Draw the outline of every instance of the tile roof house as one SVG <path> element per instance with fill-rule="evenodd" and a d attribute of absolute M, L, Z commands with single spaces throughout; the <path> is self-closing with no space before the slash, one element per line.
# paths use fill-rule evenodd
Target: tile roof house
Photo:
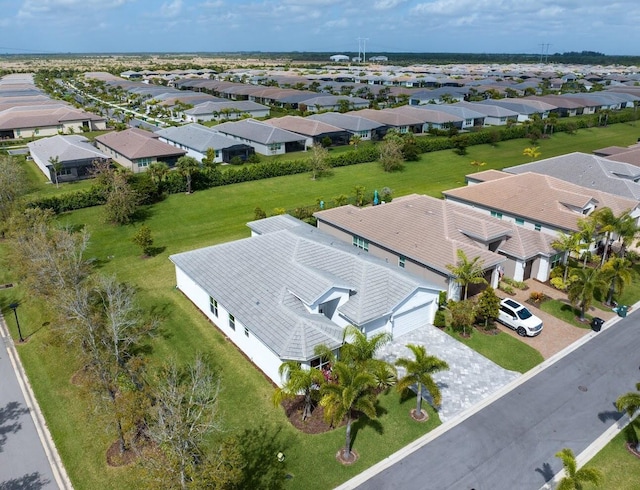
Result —
<path fill-rule="evenodd" d="M 422 124 L 419 132 L 426 133 L 430 128 L 439 129 L 445 129 L 451 126 L 461 129 L 465 123 L 465 119 L 459 115 L 446 111 L 441 111 L 438 105 L 429 104 L 422 106 L 412 106 L 406 105 L 390 109 L 384 109 L 385 112 L 395 113 L 419 120 Z"/>
<path fill-rule="evenodd" d="M 214 101 L 206 102 L 196 105 L 193 108 L 183 111 L 187 121 L 195 122 L 217 120 L 222 120 L 239 119 L 248 115 L 255 118 L 267 117 L 270 111 L 269 107 L 252 101 Z"/>
<path fill-rule="evenodd" d="M 364 98 L 349 96 L 323 95 L 316 95 L 299 101 L 298 105 L 303 104 L 305 105 L 308 112 L 332 111 L 337 111 L 341 109 L 341 105 L 345 105 L 350 110 L 357 110 L 370 107 L 370 101 Z"/>
<path fill-rule="evenodd" d="M 475 102 L 457 102 L 452 106 L 468 108 L 485 115 L 484 122 L 485 125 L 505 125 L 510 121 L 517 122 L 518 118 L 518 113 L 509 109 L 495 105 L 474 103 Z"/>
<path fill-rule="evenodd" d="M 345 145 L 349 144 L 351 133 L 339 127 L 317 120 L 296 116 L 282 116 L 284 117 L 275 118 L 264 121 L 266 124 L 303 135 L 307 138 L 306 147 L 311 147 L 315 143 L 321 144 L 324 138 L 329 138 L 332 145 Z"/>
<path fill-rule="evenodd" d="M 185 125 L 176 127 L 169 127 L 155 132 L 155 136 L 161 141 L 186 151 L 187 156 L 195 157 L 200 163 L 206 156 L 207 150 L 211 149 L 215 150 L 215 163 L 229 163 L 233 157 L 239 157 L 244 161 L 255 152 L 252 146 L 238 142 L 238 141 L 223 135 L 208 127 L 195 123 Z"/>
<path fill-rule="evenodd" d="M 309 119 L 322 122 L 344 129 L 353 135 L 357 135 L 363 140 L 374 140 L 381 139 L 386 127 L 384 124 L 358 116 L 357 113 L 345 114 L 334 112 L 325 112 L 327 113 L 314 114 L 306 117 Z"/>
<path fill-rule="evenodd" d="M 252 237 L 170 256 L 175 267 L 177 286 L 263 373 L 277 385 L 282 383 L 278 370 L 282 362 L 292 360 L 307 366 L 319 366 L 322 361 L 315 353 L 315 347 L 322 344 L 334 350 L 342 345 L 344 328 L 351 323 L 368 335 L 384 332 L 399 335 L 432 323 L 436 311 L 439 291 L 434 285 L 371 256 L 326 234 L 314 227 L 283 214 L 251 223 Z"/>
<path fill-rule="evenodd" d="M 491 171 L 490 180 L 482 183 L 483 171 L 466 177 L 479 183 L 442 192 L 445 199 L 517 224 L 526 228 L 554 235 L 561 231 L 567 233 L 579 231 L 578 220 L 587 216 L 597 209 L 609 207 L 616 216 L 628 210 L 634 218 L 640 215 L 638 201 L 607 193 L 599 190 L 587 188 L 552 177 L 531 172 L 516 175 L 504 173 L 504 178 L 496 178 L 496 171 Z"/>
<path fill-rule="evenodd" d="M 79 133 L 85 130 L 103 130 L 107 127 L 105 119 L 99 116 L 64 105 L 44 105 L 40 106 L 16 106 L 5 110 L 0 113 L 0 138 L 26 138 L 42 136 L 52 136 L 61 133 Z"/>
<path fill-rule="evenodd" d="M 47 178 L 52 182 L 56 182 L 56 175 L 50 160 L 57 158 L 62 167 L 57 175 L 57 182 L 68 182 L 91 177 L 91 170 L 97 162 L 111 161 L 109 157 L 98 150 L 83 135 L 71 135 L 67 136 L 57 135 L 51 137 L 38 139 L 27 144 L 32 159 Z"/>
<path fill-rule="evenodd" d="M 159 140 L 152 132 L 131 128 L 123 131 L 107 133 L 96 137 L 95 140 L 97 148 L 123 166 L 135 173 L 145 171 L 151 163 L 161 161 L 166 163 L 169 167 L 173 167 L 181 156 L 186 155 L 186 150 L 176 148 Z"/>
<path fill-rule="evenodd" d="M 640 201 L 640 168 L 630 164 L 619 162 L 589 154 L 576 152 L 503 169 L 506 173 L 519 174 L 530 172 L 551 176 L 587 188 L 595 189 L 619 196 Z"/>
<path fill-rule="evenodd" d="M 397 110 L 406 108 L 401 107 L 396 109 L 387 109 L 383 110 L 365 109 L 355 112 L 347 113 L 350 115 L 356 115 L 385 125 L 389 129 L 394 129 L 401 133 L 420 133 L 424 132 L 425 123 L 423 118 L 420 118 L 414 115 L 410 115 L 404 110 Z"/>
<path fill-rule="evenodd" d="M 461 249 L 470 260 L 478 256 L 482 261 L 487 282 L 496 288 L 500 271 L 513 279 L 522 280 L 533 277 L 546 281 L 556 252 L 551 246 L 554 237 L 520 227 L 511 222 L 503 221 L 450 202 L 423 195 L 414 194 L 394 199 L 391 203 L 370 207 L 360 208 L 349 205 L 322 211 L 315 213 L 318 228 L 357 247 L 364 243 L 368 252 L 410 272 L 418 275 L 446 290 L 449 298 L 458 299 L 460 293 L 458 284 L 446 266 L 457 263 L 457 250 Z M 470 285 L 470 293 L 477 293 L 483 286 Z"/>
<path fill-rule="evenodd" d="M 214 131 L 236 140 L 252 146 L 256 152 L 265 155 L 273 155 L 282 154 L 294 151 L 301 151 L 305 149 L 306 138 L 302 135 L 281 129 L 253 119 L 245 119 L 240 121 L 223 123 L 213 127 Z"/>

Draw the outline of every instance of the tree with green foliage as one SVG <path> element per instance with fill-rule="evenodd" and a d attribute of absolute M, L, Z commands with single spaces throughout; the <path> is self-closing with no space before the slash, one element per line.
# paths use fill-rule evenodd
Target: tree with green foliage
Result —
<path fill-rule="evenodd" d="M 113 172 L 111 181 L 107 191 L 107 197 L 104 208 L 105 214 L 105 220 L 109 223 L 123 225 L 131 223 L 138 207 L 139 201 L 139 196 L 131 186 L 128 181 L 128 176 L 122 172 Z"/>
<path fill-rule="evenodd" d="M 157 161 L 150 164 L 147 171 L 152 181 L 159 187 L 166 178 L 169 172 L 169 167 L 166 163 L 161 161 Z"/>
<path fill-rule="evenodd" d="M 640 413 L 640 383 L 636 383 L 636 392 L 628 392 L 620 396 L 616 401 L 616 409 L 621 412 L 626 412 L 629 417 L 632 421 L 632 424 L 637 425 L 638 420 L 638 416 Z M 636 443 L 635 448 L 636 452 L 640 453 L 640 438 L 636 438 Z"/>
<path fill-rule="evenodd" d="M 216 150 L 213 148 L 207 148 L 205 155 L 202 160 L 202 163 L 204 167 L 215 168 L 219 165 L 216 161 Z"/>
<path fill-rule="evenodd" d="M 476 307 L 476 313 L 480 320 L 484 321 L 484 328 L 489 329 L 489 322 L 492 322 L 499 317 L 500 299 L 496 294 L 494 289 L 489 285 L 480 295 Z"/>
<path fill-rule="evenodd" d="M 402 152 L 403 146 L 403 141 L 400 135 L 393 131 L 389 131 L 385 136 L 382 142 L 378 144 L 379 156 L 379 160 L 385 172 L 392 172 L 402 170 L 404 167 L 404 157 Z"/>
<path fill-rule="evenodd" d="M 569 448 L 564 448 L 554 456 L 561 459 L 565 475 L 556 486 L 556 490 L 582 490 L 585 484 L 590 483 L 598 487 L 603 483 L 604 478 L 601 472 L 594 468 L 580 468 L 579 470 L 573 451 Z"/>
<path fill-rule="evenodd" d="M 564 267 L 563 282 L 566 283 L 569 269 L 569 258 L 572 253 L 578 253 L 582 250 L 581 239 L 581 235 L 578 233 L 565 233 L 560 231 L 555 239 L 551 244 L 553 248 L 559 252 L 563 253 L 563 258 L 562 262 Z"/>
<path fill-rule="evenodd" d="M 153 239 L 150 228 L 147 225 L 143 224 L 138 230 L 132 239 L 133 243 L 140 247 L 145 257 L 152 255 L 153 249 Z"/>
<path fill-rule="evenodd" d="M 412 351 L 414 358 L 412 359 L 403 357 L 398 359 L 395 364 L 404 370 L 404 375 L 398 379 L 397 388 L 402 394 L 415 385 L 416 386 L 417 402 L 414 418 L 418 420 L 424 420 L 428 415 L 421 409 L 423 387 L 428 391 L 436 408 L 440 406 L 441 402 L 441 393 L 437 383 L 433 380 L 432 375 L 438 372 L 450 369 L 448 364 L 444 361 L 434 356 L 427 355 L 426 349 L 423 345 L 409 344 L 406 346 Z"/>
<path fill-rule="evenodd" d="M 606 287 L 606 283 L 600 270 L 591 268 L 577 268 L 571 270 L 571 281 L 567 290 L 569 300 L 579 308 L 580 312 L 579 321 L 585 321 L 586 310 L 590 307 L 594 299 L 596 291 L 602 290 Z"/>
<path fill-rule="evenodd" d="M 523 150 L 523 156 L 529 157 L 533 160 L 541 156 L 541 152 L 539 151 L 539 147 L 535 146 L 530 146 L 532 147 L 528 147 Z"/>
<path fill-rule="evenodd" d="M 349 142 L 350 145 L 354 146 L 355 149 L 357 149 L 362 140 L 362 137 L 358 135 L 355 134 L 351 136 Z"/>
<path fill-rule="evenodd" d="M 596 210 L 589 217 L 595 222 L 597 231 L 605 234 L 604 243 L 604 248 L 601 260 L 600 266 L 604 265 L 608 257 L 611 240 L 613 234 L 618 226 L 619 218 L 615 216 L 612 210 L 608 207 L 604 207 Z"/>
<path fill-rule="evenodd" d="M 338 426 L 346 417 L 346 427 L 345 446 L 340 452 L 340 458 L 346 462 L 353 462 L 356 458 L 351 449 L 351 434 L 354 412 L 359 412 L 373 420 L 377 418 L 376 407 L 376 397 L 372 389 L 376 383 L 372 374 L 364 370 L 359 369 L 356 365 L 346 363 L 338 360 L 332 366 L 332 381 L 322 384 L 320 404 L 324 409 L 325 419 L 333 426 Z"/>
<path fill-rule="evenodd" d="M 486 284 L 487 282 L 484 276 L 484 271 L 483 262 L 479 257 L 475 257 L 470 261 L 462 249 L 457 249 L 457 261 L 455 265 L 451 264 L 447 264 L 446 267 L 453 275 L 456 281 L 464 291 L 463 299 L 466 300 L 468 295 L 468 288 L 470 284 Z"/>
<path fill-rule="evenodd" d="M 285 380 L 281 388 L 276 389 L 273 396 L 274 405 L 277 406 L 281 404 L 283 400 L 295 397 L 301 393 L 304 397 L 304 407 L 302 417 L 303 421 L 311 416 L 313 408 L 313 401 L 318 398 L 320 388 L 325 380 L 323 373 L 318 369 L 314 367 L 304 368 L 298 362 L 292 361 L 282 363 L 279 369 L 279 373 L 283 380 Z"/>
<path fill-rule="evenodd" d="M 186 193 L 191 195 L 192 191 L 192 178 L 195 173 L 199 171 L 200 165 L 198 161 L 195 158 L 187 156 L 183 156 L 178 159 L 176 166 L 179 173 L 185 177 L 186 181 Z"/>
<path fill-rule="evenodd" d="M 63 167 L 62 162 L 61 163 L 58 156 L 51 156 L 48 160 L 49 164 L 50 164 L 53 171 L 56 188 L 59 188 L 59 182 L 58 178 L 61 171 Z"/>
<path fill-rule="evenodd" d="M 324 175 L 329 171 L 330 167 L 328 163 L 328 158 L 329 156 L 328 151 L 325 146 L 316 143 L 312 147 L 311 152 L 311 156 L 309 160 L 309 163 L 312 174 L 312 180 L 315 180 L 320 177 Z"/>
<path fill-rule="evenodd" d="M 634 274 L 634 270 L 631 263 L 626 259 L 622 257 L 612 257 L 605 263 L 601 269 L 603 280 L 608 282 L 609 286 L 606 301 L 606 305 L 612 305 L 614 293 L 615 294 L 621 295 L 625 287 L 631 284 Z"/>
<path fill-rule="evenodd" d="M 366 188 L 364 186 L 360 185 L 356 185 L 354 188 L 356 205 L 361 208 L 365 203 L 365 192 Z"/>
<path fill-rule="evenodd" d="M 617 219 L 615 223 L 614 231 L 617 236 L 620 243 L 620 256 L 624 257 L 628 247 L 637 237 L 640 232 L 640 227 L 638 227 L 636 218 L 632 217 L 629 211 L 624 211 Z"/>
<path fill-rule="evenodd" d="M 454 330 L 461 332 L 463 336 L 469 336 L 471 333 L 471 328 L 475 320 L 476 316 L 475 306 L 471 300 L 463 300 L 461 301 L 449 301 L 447 308 L 451 315 L 451 325 Z"/>
<path fill-rule="evenodd" d="M 4 237 L 6 231 L 12 216 L 17 209 L 21 197 L 27 190 L 27 181 L 26 174 L 22 166 L 20 166 L 14 158 L 6 155 L 0 155 L 0 237 Z"/>
<path fill-rule="evenodd" d="M 267 216 L 266 212 L 260 207 L 258 205 L 255 209 L 254 207 L 254 220 L 258 220 L 266 218 Z"/>

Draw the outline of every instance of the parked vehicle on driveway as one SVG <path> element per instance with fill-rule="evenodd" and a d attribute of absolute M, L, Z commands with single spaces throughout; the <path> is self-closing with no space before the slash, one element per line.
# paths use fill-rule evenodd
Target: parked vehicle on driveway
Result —
<path fill-rule="evenodd" d="M 543 328 L 543 323 L 541 319 L 534 315 L 522 304 L 510 298 L 501 300 L 500 305 L 498 320 L 500 322 L 516 331 L 521 336 L 536 336 L 540 334 Z"/>

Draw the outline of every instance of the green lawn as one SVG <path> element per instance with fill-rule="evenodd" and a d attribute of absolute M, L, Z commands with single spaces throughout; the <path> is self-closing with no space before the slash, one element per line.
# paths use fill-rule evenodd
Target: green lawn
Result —
<path fill-rule="evenodd" d="M 143 260 L 131 239 L 141 222 L 130 226 L 116 227 L 102 223 L 102 208 L 88 208 L 59 216 L 62 223 L 86 227 L 92 235 L 88 255 L 95 258 L 100 271 L 137 285 L 143 306 L 162 312 L 165 317 L 161 334 L 153 340 L 151 363 L 172 356 L 185 362 L 198 351 L 210 355 L 220 370 L 223 381 L 221 411 L 230 430 L 266 426 L 270 435 L 265 440 L 274 440 L 271 433 L 276 431 L 287 455 L 287 470 L 295 476 L 287 484 L 287 488 L 330 488 L 370 466 L 438 424 L 436 415 L 426 424 L 413 423 L 407 414 L 414 401 L 401 402 L 395 393 L 382 397 L 380 405 L 386 412 L 380 415 L 382 435 L 369 426 L 358 428 L 353 448 L 360 453 L 361 459 L 351 467 L 341 467 L 333 458 L 344 438 L 344 428 L 315 436 L 300 434 L 288 424 L 282 410 L 271 405 L 272 386 L 239 351 L 216 330 L 175 287 L 174 269 L 168 258 L 170 254 L 250 236 L 245 223 L 254 218 L 254 207 L 259 206 L 269 214 L 276 208 L 290 209 L 314 204 L 318 198 L 328 202 L 340 194 L 353 195 L 354 185 L 364 185 L 369 193 L 386 186 L 391 188 L 396 196 L 412 193 L 422 193 L 439 197 L 442 190 L 464 185 L 464 175 L 476 169 L 469 162 L 476 160 L 488 162 L 484 169 L 515 165 L 523 162 L 522 151 L 530 142 L 522 140 L 469 148 L 468 156 L 458 156 L 450 150 L 422 155 L 419 162 L 408 162 L 404 171 L 391 174 L 384 173 L 378 164 L 370 163 L 335 169 L 333 176 L 313 181 L 308 174 L 291 176 L 210 189 L 190 195 L 176 194 L 144 210 L 144 223 L 151 228 L 156 245 L 163 250 L 155 257 Z M 5 312 L 9 303 L 15 300 L 23 302 L 19 312 L 23 332 L 31 340 L 18 348 L 52 433 L 76 489 L 139 487 L 139 474 L 135 468 L 109 468 L 104 463 L 104 454 L 113 436 L 103 428 L 103 420 L 90 408 L 85 391 L 69 382 L 72 376 L 80 367 L 72 352 L 60 340 L 46 311 L 18 287 L 0 292 L 0 304 Z M 628 125 L 613 125 L 606 128 L 579 131 L 577 135 L 560 134 L 540 142 L 542 157 L 612 145 L 626 145 L 636 141 L 636 129 Z M 523 343 L 505 334 L 493 337 L 476 333 L 466 343 L 507 369 L 524 372 L 542 361 L 542 357 Z M 33 163 L 26 163 L 36 192 L 52 193 L 84 187 L 87 183 L 63 185 L 59 191 L 51 184 L 45 185 Z M 0 281 L 18 283 L 7 262 L 6 242 L 0 242 Z M 6 319 L 14 335 L 16 329 L 11 315 Z"/>
<path fill-rule="evenodd" d="M 593 458 L 588 462 L 586 466 L 598 469 L 604 474 L 604 483 L 601 488 L 621 490 L 637 490 L 640 480 L 640 460 L 628 452 L 625 446 L 626 438 L 626 430 L 619 434 L 610 442 Z"/>
<path fill-rule="evenodd" d="M 590 322 L 593 316 L 588 313 L 585 314 L 585 317 L 588 321 L 588 323 L 583 323 L 578 320 L 580 312 L 577 308 L 566 302 L 554 299 L 550 299 L 543 301 L 540 305 L 540 309 L 564 321 L 565 322 L 580 328 L 590 329 Z"/>
<path fill-rule="evenodd" d="M 444 330 L 450 335 L 494 362 L 505 369 L 523 373 L 543 362 L 544 358 L 538 351 L 525 343 L 501 331 L 494 335 L 486 334 L 478 330 L 474 329 L 471 337 L 467 338 L 461 336 L 449 328 Z"/>

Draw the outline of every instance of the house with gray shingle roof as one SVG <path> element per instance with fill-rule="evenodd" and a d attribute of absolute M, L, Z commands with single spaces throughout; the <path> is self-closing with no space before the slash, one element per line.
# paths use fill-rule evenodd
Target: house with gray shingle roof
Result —
<path fill-rule="evenodd" d="M 321 366 L 323 361 L 315 353 L 316 346 L 325 345 L 334 351 L 342 345 L 344 328 L 353 324 L 369 336 L 383 332 L 400 335 L 432 323 L 437 307 L 439 289 L 428 282 L 369 254 L 362 248 L 346 244 L 312 226 L 289 217 L 276 216 L 248 224 L 253 236 L 244 239 L 173 255 L 169 258 L 175 266 L 177 286 L 202 313 L 211 321 L 271 380 L 279 386 L 283 382 L 277 370 L 284 361 L 296 361 L 307 366 Z"/>
<path fill-rule="evenodd" d="M 151 163 L 161 161 L 166 163 L 169 167 L 173 167 L 181 156 L 186 155 L 186 150 L 177 148 L 162 141 L 153 133 L 135 128 L 131 128 L 123 131 L 107 133 L 96 137 L 95 140 L 97 148 L 123 166 L 135 173 L 146 171 Z"/>
<path fill-rule="evenodd" d="M 254 148 L 256 152 L 265 155 L 275 155 L 304 150 L 305 146 L 306 138 L 301 135 L 275 127 L 253 119 L 245 119 L 240 121 L 223 123 L 215 126 L 212 129 L 217 132 L 238 141 L 248 144 Z"/>
<path fill-rule="evenodd" d="M 91 177 L 91 171 L 96 163 L 110 161 L 109 157 L 95 148 L 83 135 L 71 135 L 67 136 L 57 135 L 52 137 L 39 139 L 27 144 L 31 157 L 38 167 L 49 180 L 56 181 L 56 177 L 51 160 L 57 158 L 62 167 L 57 176 L 57 182 L 68 182 Z"/>
<path fill-rule="evenodd" d="M 233 157 L 239 157 L 245 162 L 250 155 L 255 153 L 254 147 L 241 143 L 233 139 L 216 132 L 210 128 L 196 123 L 193 123 L 182 126 L 165 128 L 154 133 L 161 141 L 181 149 L 186 150 L 188 156 L 194 157 L 200 162 L 205 158 L 208 150 L 212 148 L 215 152 L 215 163 L 229 163 Z"/>
<path fill-rule="evenodd" d="M 488 126 L 491 125 L 506 125 L 510 121 L 514 123 L 518 121 L 518 113 L 509 109 L 495 105 L 485 104 L 481 104 L 473 102 L 457 102 L 451 106 L 468 108 L 484 115 L 484 124 Z"/>
<path fill-rule="evenodd" d="M 466 208 L 457 204 L 428 196 L 414 194 L 395 199 L 390 203 L 363 208 L 344 206 L 315 213 L 318 228 L 346 242 L 351 242 L 355 237 L 368 241 L 368 252 L 434 283 L 447 292 L 449 298 L 458 299 L 460 294 L 458 283 L 446 266 L 457 263 L 457 251 L 461 249 L 470 260 L 477 257 L 482 261 L 487 283 L 497 288 L 500 270 L 513 279 L 522 280 L 534 277 L 543 281 L 547 280 L 551 265 L 556 253 L 551 244 L 554 238 Z M 474 294 L 484 286 L 471 284 L 469 293 Z"/>
<path fill-rule="evenodd" d="M 321 121 L 297 116 L 282 116 L 284 117 L 275 118 L 264 121 L 267 124 L 296 133 L 303 135 L 307 138 L 306 147 L 308 148 L 316 144 L 323 144 L 323 140 L 328 137 L 331 141 L 331 145 L 348 145 L 351 135 L 348 131 Z"/>
<path fill-rule="evenodd" d="M 225 101 L 210 101 L 199 104 L 190 109 L 183 111 L 187 121 L 196 122 L 218 120 L 228 120 L 239 119 L 248 115 L 255 118 L 267 117 L 270 111 L 269 107 L 252 101 Z"/>

